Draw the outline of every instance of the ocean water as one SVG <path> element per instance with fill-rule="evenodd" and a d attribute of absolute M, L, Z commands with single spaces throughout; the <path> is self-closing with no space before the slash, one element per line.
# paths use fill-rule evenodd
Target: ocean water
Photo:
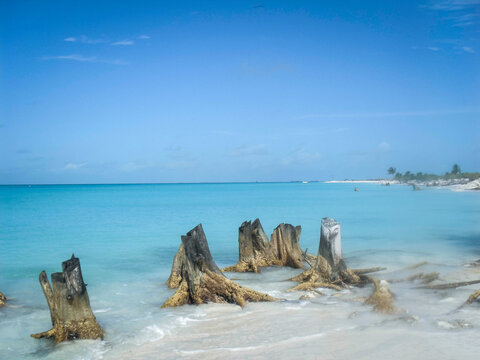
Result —
<path fill-rule="evenodd" d="M 304 292 L 284 292 L 296 283 L 284 281 L 301 271 L 287 268 L 266 268 L 259 274 L 227 274 L 241 284 L 286 300 L 281 302 L 249 304 L 243 309 L 235 305 L 213 304 L 166 309 L 159 308 L 173 292 L 165 286 L 181 236 L 199 223 L 203 224 L 213 257 L 220 267 L 235 264 L 238 257 L 238 228 L 243 221 L 259 217 L 267 235 L 281 222 L 302 226 L 301 247 L 315 254 L 318 250 L 321 217 L 330 216 L 340 222 L 344 257 L 351 268 L 386 266 L 386 270 L 375 275 L 383 279 L 401 278 L 417 272 L 439 271 L 442 281 L 480 280 L 480 269 L 465 265 L 480 258 L 480 192 L 457 192 L 434 188 L 414 192 L 407 186 L 383 186 L 375 184 L 277 183 L 259 184 L 200 184 L 0 186 L 0 290 L 11 299 L 0 311 L 0 359 L 220 359 L 229 358 L 382 359 L 476 359 L 480 348 L 480 305 L 456 310 L 479 285 L 439 291 L 419 289 L 418 283 L 406 282 L 392 283 L 390 287 L 403 313 L 396 315 L 377 315 L 360 300 L 371 292 L 371 287 L 346 289 L 340 292 L 322 289 L 325 295 L 299 301 Z M 73 254 L 79 256 L 93 311 L 106 334 L 104 341 L 76 341 L 55 345 L 51 341 L 32 339 L 29 334 L 50 329 L 49 311 L 37 278 L 42 269 L 49 274 L 61 270 L 61 263 Z M 420 261 L 428 261 L 427 265 L 415 270 L 405 268 Z"/>

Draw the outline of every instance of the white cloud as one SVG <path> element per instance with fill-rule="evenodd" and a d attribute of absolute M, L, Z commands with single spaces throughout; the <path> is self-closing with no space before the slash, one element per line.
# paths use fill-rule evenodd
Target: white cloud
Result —
<path fill-rule="evenodd" d="M 147 35 L 142 35 L 138 36 L 138 39 L 150 39 L 151 37 Z"/>
<path fill-rule="evenodd" d="M 132 40 L 123 40 L 121 41 L 113 42 L 112 45 L 117 46 L 129 46 L 134 45 L 134 41 Z"/>
<path fill-rule="evenodd" d="M 391 147 L 389 143 L 385 141 L 383 141 L 378 144 L 378 149 L 382 151 L 387 151 L 391 150 Z"/>
<path fill-rule="evenodd" d="M 82 162 L 84 163 L 67 163 L 64 167 L 65 170 L 76 170 L 81 168 L 87 165 L 87 162 Z"/>
<path fill-rule="evenodd" d="M 104 63 L 118 65 L 126 65 L 129 63 L 119 59 L 111 60 L 103 59 L 99 59 L 95 56 L 86 57 L 86 56 L 76 54 L 72 54 L 70 55 L 50 56 L 46 56 L 39 59 L 42 60 L 68 60 L 80 62 L 100 63 Z"/>
<path fill-rule="evenodd" d="M 86 57 L 81 55 L 75 54 L 70 55 L 52 56 L 43 57 L 42 60 L 56 60 L 54 59 L 63 60 L 71 60 L 81 62 L 96 62 L 97 60 L 95 56 L 91 57 Z"/>
<path fill-rule="evenodd" d="M 465 47 L 462 47 L 462 49 L 464 52 L 471 53 L 475 53 L 475 50 L 471 47 L 467 46 L 463 46 Z"/>
<path fill-rule="evenodd" d="M 84 35 L 80 35 L 82 36 L 74 37 L 68 37 L 64 39 L 64 41 L 69 42 L 77 42 L 89 44 L 94 44 L 103 43 L 107 42 L 107 40 L 103 38 L 90 38 Z"/>
<path fill-rule="evenodd" d="M 434 10 L 447 11 L 459 11 L 474 7 L 477 5 L 480 5 L 480 0 L 443 0 L 435 2 L 432 6 L 431 4 L 430 8 Z"/>
<path fill-rule="evenodd" d="M 433 51 L 439 51 L 439 49 L 440 48 L 436 47 L 430 46 L 432 47 L 428 47 L 427 49 Z"/>
<path fill-rule="evenodd" d="M 268 154 L 268 150 L 266 145 L 264 144 L 260 144 L 256 145 L 244 145 L 237 147 L 231 151 L 230 151 L 229 155 L 234 157 L 243 156 L 255 156 L 264 155 Z"/>

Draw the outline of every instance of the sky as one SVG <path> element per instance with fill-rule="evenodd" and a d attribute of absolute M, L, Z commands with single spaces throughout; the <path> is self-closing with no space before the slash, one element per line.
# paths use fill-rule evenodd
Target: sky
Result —
<path fill-rule="evenodd" d="M 0 0 L 0 184 L 286 181 L 303 180 L 360 179 L 386 177 L 388 167 L 394 166 L 399 171 L 446 173 L 457 162 L 464 171 L 480 171 L 480 0 L 322 1 L 47 1 Z"/>

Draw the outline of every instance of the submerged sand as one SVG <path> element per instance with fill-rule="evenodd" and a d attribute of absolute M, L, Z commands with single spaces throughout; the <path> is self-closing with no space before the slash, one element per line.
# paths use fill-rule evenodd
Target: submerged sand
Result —
<path fill-rule="evenodd" d="M 312 292 L 284 292 L 292 284 L 283 280 L 299 271 L 282 268 L 267 268 L 260 274 L 233 274 L 239 283 L 286 300 L 281 302 L 249 304 L 243 309 L 238 306 L 221 304 L 190 306 L 169 310 L 170 322 L 150 328 L 153 339 L 133 349 L 110 353 L 105 359 L 121 358 L 126 359 L 270 359 L 366 359 L 477 359 L 480 342 L 480 303 L 456 311 L 476 286 L 438 291 L 416 288 L 422 284 L 415 282 L 392 282 L 390 286 L 396 297 L 396 303 L 404 312 L 393 315 L 375 314 L 363 301 L 371 292 L 371 286 L 347 289 L 339 292 L 329 289 L 319 289 L 326 295 L 322 296 Z M 454 266 L 430 263 L 415 269 L 407 269 L 397 264 L 393 268 L 376 275 L 384 279 L 399 279 L 417 272 L 441 271 L 441 282 L 480 279 L 480 267 L 461 265 Z"/>

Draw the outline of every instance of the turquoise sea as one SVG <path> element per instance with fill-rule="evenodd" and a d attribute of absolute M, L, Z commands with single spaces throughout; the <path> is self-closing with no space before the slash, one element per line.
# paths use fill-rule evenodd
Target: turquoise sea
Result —
<path fill-rule="evenodd" d="M 354 299 L 368 295 L 370 288 L 352 289 L 306 300 L 298 300 L 302 293 L 285 293 L 292 284 L 284 280 L 299 272 L 288 268 L 267 268 L 259 274 L 228 274 L 242 284 L 288 300 L 272 304 L 249 304 L 244 310 L 237 306 L 212 304 L 160 310 L 161 304 L 173 293 L 165 285 L 181 236 L 199 223 L 203 225 L 213 257 L 220 267 L 235 264 L 238 256 L 238 228 L 243 221 L 259 217 L 267 235 L 281 222 L 302 226 L 300 245 L 315 254 L 318 248 L 321 217 L 332 217 L 341 223 L 343 253 L 350 268 L 385 266 L 389 269 L 377 275 L 386 279 L 412 274 L 404 268 L 422 260 L 430 263 L 421 272 L 439 271 L 443 281 L 454 281 L 480 279 L 480 269 L 465 265 L 480 258 L 480 192 L 458 192 L 436 188 L 414 191 L 410 187 L 398 185 L 331 183 L 231 183 L 223 184 L 69 185 L 23 186 L 0 186 L 0 290 L 11 299 L 8 306 L 0 309 L 0 359 L 81 359 L 272 358 L 340 359 L 385 358 L 476 358 L 480 344 L 480 306 L 475 306 L 452 313 L 480 285 L 445 291 L 418 290 L 413 283 L 396 283 L 391 285 L 405 318 L 373 314 L 371 309 Z M 48 330 L 51 324 L 47 305 L 38 281 L 38 274 L 45 269 L 48 274 L 61 270 L 61 263 L 73 254 L 79 256 L 93 311 L 106 334 L 104 341 L 79 341 L 55 345 L 48 341 L 29 338 L 31 333 Z"/>

